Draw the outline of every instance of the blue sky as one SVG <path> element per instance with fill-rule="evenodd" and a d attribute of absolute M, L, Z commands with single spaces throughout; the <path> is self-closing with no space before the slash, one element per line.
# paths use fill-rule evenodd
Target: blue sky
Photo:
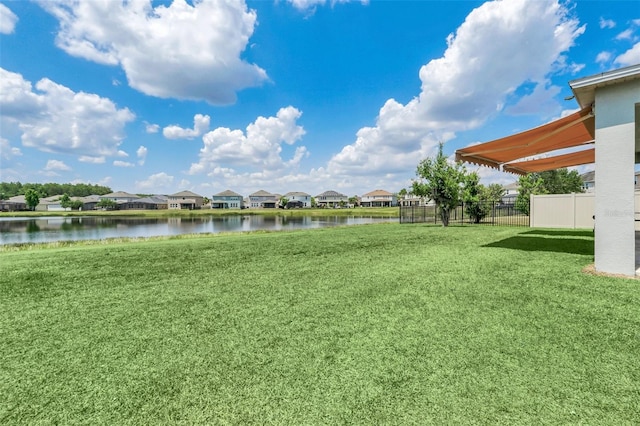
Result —
<path fill-rule="evenodd" d="M 357 196 L 378 188 L 394 192 L 409 186 L 419 160 L 435 153 L 439 141 L 445 142 L 446 154 L 468 145 L 493 139 L 545 123 L 577 109 L 577 102 L 563 100 L 571 94 L 567 81 L 640 62 L 640 1 L 374 1 L 322 0 L 226 1 L 222 0 L 128 1 L 1 1 L 0 8 L 0 181 L 43 182 L 88 182 L 134 193 L 171 193 L 187 189 L 207 196 L 228 189 L 247 195 L 260 189 L 272 192 L 304 191 L 315 195 L 329 189 Z M 483 182 L 511 183 L 515 176 L 479 167 Z"/>

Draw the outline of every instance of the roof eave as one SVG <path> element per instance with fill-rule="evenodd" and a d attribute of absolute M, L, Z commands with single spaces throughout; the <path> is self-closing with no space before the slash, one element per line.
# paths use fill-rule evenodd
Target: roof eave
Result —
<path fill-rule="evenodd" d="M 605 86 L 635 79 L 640 78 L 640 64 L 630 66 L 570 81 L 569 84 L 575 97 L 581 108 L 594 104 L 595 99 L 595 89 L 599 87 Z"/>

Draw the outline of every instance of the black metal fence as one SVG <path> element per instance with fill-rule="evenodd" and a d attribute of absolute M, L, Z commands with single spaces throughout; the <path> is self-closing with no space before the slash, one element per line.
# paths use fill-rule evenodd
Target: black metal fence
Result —
<path fill-rule="evenodd" d="M 516 209 L 514 204 L 494 203 L 488 203 L 474 204 L 473 210 L 480 213 L 479 215 L 471 215 L 468 206 L 463 203 L 450 212 L 449 224 L 468 224 L 489 225 L 512 226 L 529 226 L 529 216 Z M 425 206 L 399 206 L 400 223 L 442 223 L 440 214 L 435 205 L 429 205 Z"/>

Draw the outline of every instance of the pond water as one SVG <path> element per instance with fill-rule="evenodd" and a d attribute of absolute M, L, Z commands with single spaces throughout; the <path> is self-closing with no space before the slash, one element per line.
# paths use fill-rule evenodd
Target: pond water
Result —
<path fill-rule="evenodd" d="M 345 225 L 354 225 L 398 221 L 398 218 L 328 216 L 319 217 L 303 216 L 298 217 L 250 215 L 240 216 L 207 216 L 192 218 L 169 217 L 161 218 L 117 217 L 104 217 L 96 216 L 72 217 L 0 218 L 0 245 L 20 243 L 36 243 L 129 237 L 139 237 L 166 236 L 197 233 L 240 232 L 262 230 L 276 231 L 281 230 L 306 229 Z"/>

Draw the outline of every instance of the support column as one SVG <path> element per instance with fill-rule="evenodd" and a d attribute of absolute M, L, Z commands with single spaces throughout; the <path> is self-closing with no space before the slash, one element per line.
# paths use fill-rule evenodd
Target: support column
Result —
<path fill-rule="evenodd" d="M 595 266 L 597 271 L 634 276 L 635 271 L 634 171 L 635 161 L 635 104 L 639 99 L 638 84 L 632 85 L 623 83 L 596 89 L 595 114 L 596 134 L 595 235 Z"/>

